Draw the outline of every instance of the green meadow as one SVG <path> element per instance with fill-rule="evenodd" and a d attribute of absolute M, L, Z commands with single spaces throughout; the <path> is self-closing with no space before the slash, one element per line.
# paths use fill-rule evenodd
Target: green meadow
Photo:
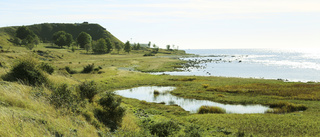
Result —
<path fill-rule="evenodd" d="M 106 54 L 96 54 L 78 48 L 74 51 L 69 47 L 59 48 L 51 43 L 41 43 L 29 50 L 22 46 L 16 46 L 7 41 L 11 35 L 0 30 L 0 41 L 2 48 L 0 56 L 0 136 L 129 136 L 179 136 L 183 137 L 220 136 L 320 136 L 320 108 L 319 104 L 320 96 L 320 83 L 285 82 L 278 80 L 234 78 L 207 76 L 185 76 L 153 75 L 145 72 L 153 72 L 176 71 L 185 62 L 178 60 L 178 56 L 187 56 L 184 51 L 159 49 L 158 53 L 153 56 L 142 56 L 151 52 L 153 48 L 146 48 L 139 50 L 133 50 L 129 53 L 122 50 L 118 53 L 116 50 Z M 170 93 L 176 96 L 229 104 L 260 104 L 272 107 L 265 114 L 238 114 L 216 113 L 219 108 L 208 108 L 207 113 L 192 114 L 175 105 L 166 105 L 159 103 L 151 103 L 134 99 L 126 98 L 112 94 L 116 90 L 133 88 L 141 86 L 173 86 L 177 88 Z M 10 80 L 10 74 L 15 66 L 24 60 L 33 60 L 35 67 L 42 63 L 50 65 L 55 71 L 51 74 L 47 73 L 44 69 L 38 71 L 45 77 L 47 82 L 33 85 L 22 80 Z M 84 74 L 84 68 L 90 66 L 94 69 Z M 95 94 L 83 93 L 81 87 L 88 91 L 94 91 Z"/>

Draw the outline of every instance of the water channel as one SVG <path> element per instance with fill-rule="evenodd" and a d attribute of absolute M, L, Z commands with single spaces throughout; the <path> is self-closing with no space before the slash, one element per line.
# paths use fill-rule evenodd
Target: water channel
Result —
<path fill-rule="evenodd" d="M 227 113 L 247 114 L 248 113 L 264 113 L 270 108 L 265 106 L 259 105 L 244 105 L 224 104 L 206 100 L 188 99 L 172 95 L 169 92 L 175 89 L 175 87 L 166 87 L 150 86 L 146 86 L 144 87 L 140 87 L 123 90 L 119 90 L 115 91 L 116 94 L 127 98 L 132 98 L 142 100 L 149 102 L 153 102 L 158 103 L 164 102 L 167 105 L 175 105 L 175 104 L 181 107 L 185 110 L 190 112 L 191 113 L 196 113 L 201 106 L 205 105 L 212 106 L 216 106 L 225 109 Z M 154 93 L 155 90 L 160 92 L 160 94 L 156 95 Z"/>

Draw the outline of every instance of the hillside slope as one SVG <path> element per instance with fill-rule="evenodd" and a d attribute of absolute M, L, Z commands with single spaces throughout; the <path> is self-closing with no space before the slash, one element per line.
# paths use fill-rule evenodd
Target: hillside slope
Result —
<path fill-rule="evenodd" d="M 51 42 L 52 40 L 52 36 L 55 32 L 60 31 L 65 31 L 73 36 L 75 40 L 81 32 L 85 32 L 91 35 L 93 40 L 97 40 L 101 38 L 108 38 L 113 42 L 118 42 L 122 43 L 119 39 L 114 36 L 108 31 L 105 28 L 98 24 L 90 24 L 86 22 L 82 23 L 73 23 L 75 24 L 67 23 L 49 23 L 37 24 L 26 26 L 27 27 L 31 30 L 44 42 Z M 12 44 L 7 40 L 14 37 L 16 29 L 20 26 L 13 26 L 11 27 L 4 27 L 0 28 L 0 34 L 1 38 L 0 41 L 0 45 L 5 45 Z"/>

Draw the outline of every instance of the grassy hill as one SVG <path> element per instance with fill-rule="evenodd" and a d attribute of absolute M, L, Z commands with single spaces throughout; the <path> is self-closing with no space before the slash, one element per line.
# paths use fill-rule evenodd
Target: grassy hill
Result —
<path fill-rule="evenodd" d="M 52 40 L 52 36 L 55 32 L 60 31 L 66 31 L 66 32 L 71 34 L 75 40 L 78 37 L 79 33 L 84 32 L 90 34 L 93 40 L 97 40 L 101 38 L 108 38 L 113 42 L 118 42 L 122 43 L 119 39 L 114 36 L 108 31 L 103 27 L 98 24 L 90 24 L 85 22 L 83 23 L 76 23 L 72 24 L 64 23 L 49 23 L 37 24 L 26 26 L 27 27 L 31 30 L 44 42 L 51 42 Z M 13 26 L 11 27 L 6 27 L 0 28 L 0 46 L 3 45 L 12 44 L 7 40 L 14 37 L 16 29 L 19 27 L 17 26 Z"/>

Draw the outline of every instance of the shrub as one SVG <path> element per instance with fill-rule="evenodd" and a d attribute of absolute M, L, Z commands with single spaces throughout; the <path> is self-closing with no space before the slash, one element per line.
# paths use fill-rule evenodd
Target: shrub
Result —
<path fill-rule="evenodd" d="M 3 79 L 9 81 L 15 81 L 20 80 L 25 83 L 33 86 L 37 86 L 43 84 L 48 84 L 49 82 L 48 78 L 47 77 L 43 72 L 43 71 L 39 69 L 40 68 L 36 65 L 37 63 L 37 62 L 34 58 L 26 57 L 28 58 L 20 59 L 16 65 L 14 65 L 10 72 L 3 76 Z"/>
<path fill-rule="evenodd" d="M 89 99 L 89 102 L 92 102 L 93 97 L 98 93 L 98 89 L 97 84 L 93 81 L 86 81 L 82 82 L 78 87 L 79 87 L 79 92 L 80 96 L 83 100 L 85 98 Z"/>
<path fill-rule="evenodd" d="M 222 108 L 214 106 L 201 106 L 198 111 L 198 114 L 214 113 L 223 113 L 221 114 L 226 113 L 226 110 Z"/>
<path fill-rule="evenodd" d="M 82 72 L 83 73 L 91 73 L 94 69 L 94 64 L 90 65 L 89 63 L 87 66 L 85 66 Z"/>
<path fill-rule="evenodd" d="M 113 131 L 115 130 L 121 125 L 122 119 L 125 113 L 125 109 L 124 108 L 120 106 L 121 100 L 120 98 L 116 97 L 114 93 L 110 92 L 107 92 L 105 96 L 103 97 L 98 101 L 102 108 L 96 108 L 94 112 L 95 113 L 95 117 L 105 125 L 111 129 L 111 131 Z"/>
<path fill-rule="evenodd" d="M 47 63 L 42 62 L 39 66 L 40 69 L 46 72 L 51 75 L 54 71 L 54 67 L 51 65 Z"/>
<path fill-rule="evenodd" d="M 53 89 L 50 100 L 50 103 L 54 105 L 56 108 L 60 108 L 62 107 L 67 108 L 71 108 L 71 107 L 73 103 L 74 98 L 72 94 L 72 92 L 68 87 L 68 85 L 64 83 L 65 84 L 62 84 Z"/>
<path fill-rule="evenodd" d="M 151 132 L 151 134 L 161 137 L 166 137 L 172 135 L 180 130 L 180 127 L 178 123 L 172 120 L 161 119 L 159 120 L 153 120 L 149 118 L 142 120 L 142 125 Z"/>
<path fill-rule="evenodd" d="M 76 71 L 71 69 L 69 66 L 65 66 L 65 70 L 70 74 L 76 74 L 77 72 Z"/>

